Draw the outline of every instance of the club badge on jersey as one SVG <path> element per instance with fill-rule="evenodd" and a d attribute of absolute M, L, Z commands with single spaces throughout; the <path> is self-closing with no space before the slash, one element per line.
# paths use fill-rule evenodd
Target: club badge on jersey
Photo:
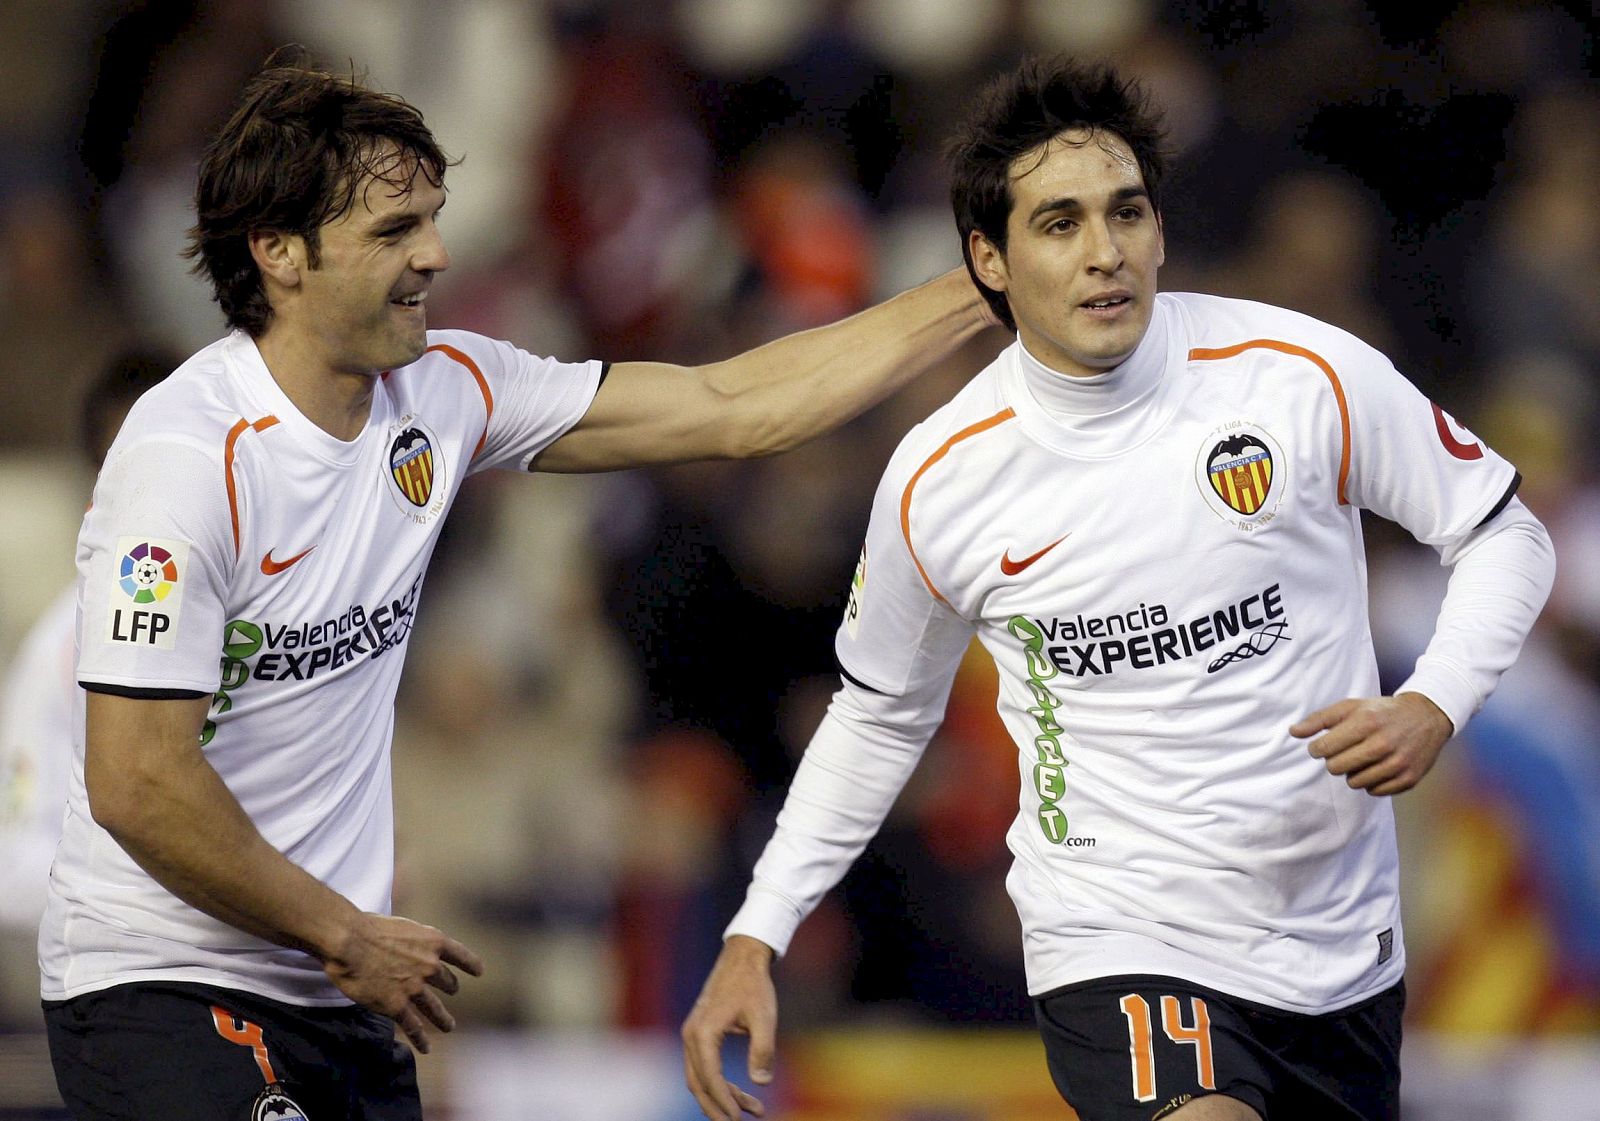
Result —
<path fill-rule="evenodd" d="M 1219 426 L 1201 442 L 1196 463 L 1196 476 L 1201 494 L 1213 512 L 1241 530 L 1251 533 L 1275 519 L 1285 488 L 1287 459 L 1276 439 L 1259 423 L 1236 419 Z"/>
<path fill-rule="evenodd" d="M 428 425 L 413 414 L 406 414 L 391 426 L 386 466 L 388 474 L 386 489 L 404 514 L 417 524 L 428 524 L 443 512 L 447 493 L 446 464 L 441 443 Z"/>
<path fill-rule="evenodd" d="M 283 1091 L 281 1086 L 275 1083 L 265 1088 L 256 1099 L 251 1112 L 251 1121 L 309 1121 L 305 1112 L 290 1098 Z"/>

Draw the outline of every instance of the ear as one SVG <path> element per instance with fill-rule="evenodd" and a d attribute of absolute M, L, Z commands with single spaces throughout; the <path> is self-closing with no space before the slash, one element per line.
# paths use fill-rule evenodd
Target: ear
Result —
<path fill-rule="evenodd" d="M 1007 291 L 1009 281 L 1008 272 L 1003 254 L 981 231 L 974 229 L 968 234 L 968 247 L 974 273 L 985 286 L 997 292 Z"/>
<path fill-rule="evenodd" d="M 1158 234 L 1158 250 L 1156 264 L 1158 268 L 1164 265 L 1165 259 L 1164 232 L 1164 226 L 1161 214 L 1158 210 L 1155 215 Z"/>
<path fill-rule="evenodd" d="M 300 282 L 300 270 L 308 264 L 304 241 L 300 236 L 276 231 L 262 230 L 249 233 L 248 240 L 251 255 L 264 280 L 269 280 L 284 288 L 296 288 Z"/>

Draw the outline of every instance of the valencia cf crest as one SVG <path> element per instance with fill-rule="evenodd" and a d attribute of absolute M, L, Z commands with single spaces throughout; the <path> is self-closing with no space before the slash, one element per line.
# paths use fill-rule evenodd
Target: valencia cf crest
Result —
<path fill-rule="evenodd" d="M 1287 460 L 1276 440 L 1262 427 L 1251 422 L 1235 421 L 1218 428 L 1209 435 L 1200 448 L 1196 469 L 1200 490 L 1207 503 L 1220 517 L 1247 531 L 1259 528 L 1273 518 L 1283 493 Z"/>
<path fill-rule="evenodd" d="M 425 507 L 431 493 L 434 471 L 434 449 L 427 435 L 420 428 L 410 427 L 394 438 L 389 450 L 390 468 L 396 483 L 403 495 L 416 507 Z"/>
<path fill-rule="evenodd" d="M 413 414 L 400 419 L 391 429 L 385 465 L 388 473 L 388 489 L 403 510 L 414 522 L 425 523 L 442 512 L 447 491 L 445 476 L 446 465 L 441 444 L 429 427 Z"/>
<path fill-rule="evenodd" d="M 309 1121 L 304 1111 L 290 1098 L 284 1093 L 281 1084 L 273 1083 L 265 1088 L 256 1098 L 250 1115 L 251 1121 Z"/>

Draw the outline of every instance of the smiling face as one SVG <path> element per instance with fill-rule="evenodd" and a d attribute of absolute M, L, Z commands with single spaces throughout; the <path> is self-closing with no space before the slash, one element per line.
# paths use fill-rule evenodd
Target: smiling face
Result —
<path fill-rule="evenodd" d="M 303 239 L 292 252 L 299 258 L 290 283 L 274 301 L 274 318 L 264 341 L 281 345 L 285 333 L 295 335 L 298 358 L 339 374 L 373 374 L 414 362 L 426 348 L 425 296 L 435 275 L 450 264 L 436 221 L 446 198 L 442 183 L 433 183 L 413 160 L 402 162 L 398 155 L 357 186 L 351 208 L 319 229 L 318 264 L 312 268 Z"/>
<path fill-rule="evenodd" d="M 1070 376 L 1090 376 L 1119 364 L 1137 347 L 1153 315 L 1157 273 L 1165 257 L 1162 230 L 1132 151 L 1123 140 L 1110 132 L 1072 129 L 1016 159 L 1011 166 L 1011 205 L 1003 251 L 977 229 L 968 237 L 974 270 L 985 285 L 1006 295 L 1021 340 L 1032 355 L 1051 368 Z"/>

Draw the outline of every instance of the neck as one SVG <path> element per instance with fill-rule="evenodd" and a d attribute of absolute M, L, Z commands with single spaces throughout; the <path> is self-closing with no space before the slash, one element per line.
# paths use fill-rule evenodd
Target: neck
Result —
<path fill-rule="evenodd" d="M 1138 346 L 1124 361 L 1109 370 L 1089 376 L 1062 373 L 1040 362 L 1019 340 L 1020 364 L 1028 390 L 1043 410 L 1058 421 L 1076 423 L 1113 414 L 1144 398 L 1157 387 L 1164 371 L 1167 345 L 1166 325 L 1159 307 Z"/>
<path fill-rule="evenodd" d="M 297 409 L 316 426 L 339 440 L 350 441 L 360 435 L 369 416 L 377 373 L 340 371 L 302 337 L 281 329 L 270 328 L 254 340 L 270 375 Z"/>

